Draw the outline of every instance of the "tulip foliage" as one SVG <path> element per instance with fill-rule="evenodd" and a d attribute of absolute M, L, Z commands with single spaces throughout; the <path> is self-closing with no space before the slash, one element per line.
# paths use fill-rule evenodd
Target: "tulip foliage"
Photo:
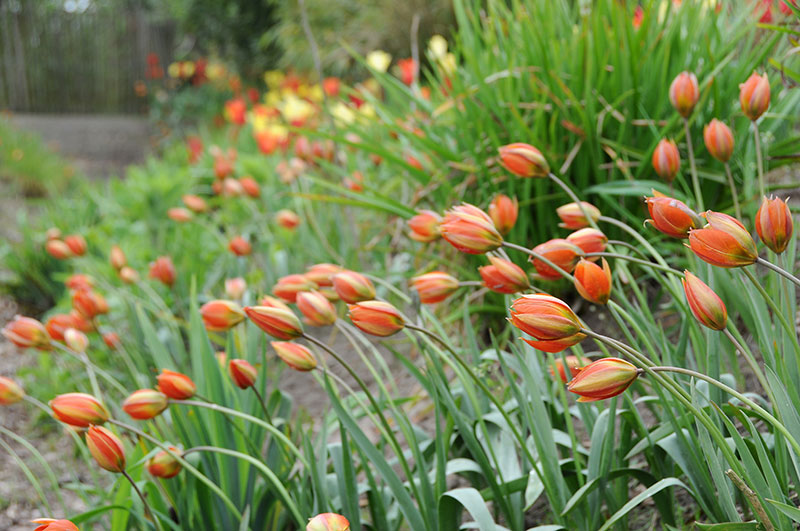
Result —
<path fill-rule="evenodd" d="M 333 77 L 315 85 L 293 74 L 269 73 L 269 93 L 248 103 L 239 89 L 221 112 L 229 124 L 166 153 L 152 178 L 136 168 L 111 198 L 96 199 L 110 218 L 82 233 L 47 230 L 40 249 L 69 267 L 64 298 L 44 320 L 19 315 L 4 325 L 2 335 L 39 364 L 29 375 L 0 376 L 0 407 L 49 416 L 74 441 L 83 484 L 77 490 L 90 510 L 75 514 L 47 492 L 61 489 L 53 470 L 41 477 L 26 472 L 47 512 L 38 529 L 75 529 L 95 523 L 113 529 L 299 529 L 310 531 L 500 529 L 599 530 L 643 528 L 791 529 L 800 523 L 800 342 L 796 328 L 797 250 L 792 208 L 766 171 L 762 136 L 785 125 L 770 115 L 797 100 L 794 95 L 768 93 L 778 76 L 744 70 L 733 45 L 720 51 L 730 59 L 696 73 L 672 65 L 659 102 L 610 100 L 602 92 L 581 92 L 584 116 L 562 98 L 571 88 L 562 83 L 550 102 L 517 102 L 517 83 L 536 93 L 548 75 L 535 61 L 520 71 L 510 47 L 533 13 L 553 15 L 544 37 L 572 14 L 570 2 L 532 2 L 525 18 L 520 4 L 492 2 L 485 20 L 466 0 L 456 2 L 461 45 L 457 57 L 439 37 L 426 50 L 430 67 L 425 84 L 413 59 L 402 60 L 395 79 L 387 54 L 373 53 L 363 61 L 373 76 L 351 88 Z M 631 43 L 648 43 L 656 26 L 671 43 L 684 28 L 731 16 L 682 2 L 649 2 L 636 15 L 601 1 L 582 22 L 606 31 L 603 16 Z M 590 118 L 603 107 L 603 119 L 641 128 L 639 112 L 653 111 L 648 127 L 657 133 L 645 150 L 629 137 L 614 141 Z M 624 174 L 640 202 L 633 209 L 618 183 L 587 185 L 586 174 L 603 169 Z M 560 109 L 573 141 L 569 149 L 537 128 Z M 0 426 L 1 435 L 26 446 L 41 464 L 47 461 L 25 436 Z M 499 53 L 512 69 L 473 79 Z M 484 124 L 490 133 L 467 148 L 470 129 Z M 716 88 L 712 105 L 709 86 L 736 78 L 743 86 Z M 519 56 L 556 53 L 530 45 Z M 127 211 L 143 218 L 140 225 L 124 220 Z M 656 64 L 647 63 L 636 73 L 644 78 Z"/>

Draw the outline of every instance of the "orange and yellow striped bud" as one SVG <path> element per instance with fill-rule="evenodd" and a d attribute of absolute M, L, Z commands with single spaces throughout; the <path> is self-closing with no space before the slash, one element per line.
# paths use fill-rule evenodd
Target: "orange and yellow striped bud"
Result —
<path fill-rule="evenodd" d="M 511 198 L 503 194 L 495 196 L 488 208 L 488 213 L 498 231 L 503 235 L 508 234 L 514 226 L 518 217 L 518 202 L 516 198 Z"/>
<path fill-rule="evenodd" d="M 668 182 L 672 182 L 678 173 L 681 161 L 679 152 L 677 146 L 674 141 L 666 139 L 662 139 L 658 144 L 652 155 L 652 164 L 655 171 L 660 177 Z"/>
<path fill-rule="evenodd" d="M 769 80 L 766 74 L 760 75 L 754 72 L 744 83 L 739 85 L 740 91 L 740 104 L 743 112 L 750 120 L 755 121 L 768 109 L 770 102 L 770 87 Z"/>
<path fill-rule="evenodd" d="M 440 226 L 441 236 L 459 251 L 470 254 L 482 254 L 499 248 L 503 244 L 503 239 L 489 216 L 477 207 L 464 203 L 449 210 Z"/>
<path fill-rule="evenodd" d="M 41 518 L 30 521 L 39 526 L 33 531 L 79 531 L 79 528 L 75 524 L 68 520 L 64 519 Z"/>
<path fill-rule="evenodd" d="M 168 397 L 163 393 L 154 389 L 140 389 L 128 396 L 122 404 L 122 409 L 131 417 L 138 420 L 148 420 L 157 416 L 167 409 L 168 405 Z"/>
<path fill-rule="evenodd" d="M 706 284 L 696 276 L 688 271 L 685 271 L 685 276 L 682 282 L 688 304 L 693 314 L 698 321 L 709 328 L 716 330 L 721 330 L 725 329 L 727 321 L 727 311 L 725 305 L 716 293 Z"/>
<path fill-rule="evenodd" d="M 138 272 L 130 267 L 125 266 L 119 272 L 120 280 L 126 284 L 136 284 L 139 280 L 139 276 Z"/>
<path fill-rule="evenodd" d="M 190 221 L 194 218 L 192 212 L 185 208 L 181 207 L 175 207 L 168 209 L 167 214 L 170 219 L 176 222 L 181 223 L 185 223 Z"/>
<path fill-rule="evenodd" d="M 408 220 L 408 226 L 410 230 L 409 237 L 416 241 L 425 243 L 437 240 L 441 237 L 440 226 L 442 219 L 437 213 L 429 210 L 423 210 Z"/>
<path fill-rule="evenodd" d="M 708 151 L 713 157 L 721 162 L 725 163 L 729 161 L 732 155 L 734 146 L 734 137 L 729 127 L 715 118 L 708 124 L 704 128 L 703 136 L 705 145 Z"/>
<path fill-rule="evenodd" d="M 291 274 L 280 278 L 273 288 L 272 293 L 286 302 L 296 302 L 298 293 L 316 289 L 318 286 L 306 276 L 301 274 Z"/>
<path fill-rule="evenodd" d="M 247 288 L 247 284 L 243 277 L 239 277 L 232 278 L 226 279 L 224 283 L 226 295 L 232 299 L 240 299 L 244 294 Z"/>
<path fill-rule="evenodd" d="M 574 355 L 564 356 L 564 360 L 557 358 L 553 360 L 555 370 L 551 367 L 549 371 L 552 377 L 556 378 L 556 371 L 558 372 L 557 376 L 561 381 L 562 383 L 566 383 L 578 374 L 581 368 L 585 366 L 591 362 L 586 358 L 582 358 Z M 566 361 L 566 368 L 569 372 L 569 377 L 567 374 L 564 361 Z"/>
<path fill-rule="evenodd" d="M 567 236 L 566 240 L 580 248 L 585 253 L 597 253 L 605 251 L 608 239 L 604 233 L 597 229 L 587 227 L 576 231 Z M 588 261 L 596 261 L 599 257 L 589 257 Z"/>
<path fill-rule="evenodd" d="M 284 309 L 282 310 L 291 311 L 290 307 L 285 303 L 279 299 L 275 297 L 268 295 L 263 295 L 259 301 L 258 305 L 263 306 Z"/>
<path fill-rule="evenodd" d="M 602 260 L 602 267 L 596 263 L 581 259 L 574 270 L 574 285 L 579 294 L 586 300 L 595 304 L 605 304 L 609 301 L 612 284 L 611 271 L 605 257 Z"/>
<path fill-rule="evenodd" d="M 535 147 L 525 143 L 513 143 L 498 148 L 500 164 L 507 170 L 516 176 L 525 178 L 534 177 L 544 177 L 548 175 L 550 171 L 549 165 L 541 152 Z"/>
<path fill-rule="evenodd" d="M 370 301 L 364 301 L 349 305 L 349 316 L 354 325 L 363 331 L 369 334 L 384 337 L 392 335 L 403 329 L 405 325 L 404 319 L 398 310 L 392 304 L 382 301 L 372 300 Z"/>
<path fill-rule="evenodd" d="M 65 286 L 71 291 L 90 290 L 94 288 L 94 280 L 88 275 L 77 273 L 76 274 L 70 275 L 65 282 Z"/>
<path fill-rule="evenodd" d="M 524 270 L 512 262 L 503 258 L 492 256 L 488 256 L 491 265 L 479 267 L 479 273 L 486 287 L 491 290 L 500 293 L 507 294 L 511 294 L 528 289 L 530 285 L 528 277 Z"/>
<path fill-rule="evenodd" d="M 421 303 L 426 304 L 433 304 L 438 303 L 444 300 L 459 288 L 459 281 L 454 277 L 442 271 L 433 271 L 428 273 L 417 276 L 411 279 L 411 284 L 418 293 Z"/>
<path fill-rule="evenodd" d="M 756 246 L 750 234 L 738 220 L 726 214 L 709 211 L 704 214 L 708 222 L 705 228 L 690 230 L 689 235 L 689 247 L 699 258 L 715 266 L 729 268 L 746 266 L 755 263 L 758 257 Z"/>
<path fill-rule="evenodd" d="M 56 341 L 65 341 L 65 337 L 64 335 L 69 328 L 77 328 L 76 321 L 77 311 L 69 314 L 56 314 L 51 316 L 44 325 L 47 332 L 52 339 Z"/>
<path fill-rule="evenodd" d="M 111 247 L 109 260 L 111 265 L 114 269 L 118 271 L 127 265 L 127 259 L 124 252 L 117 244 Z"/>
<path fill-rule="evenodd" d="M 12 321 L 7 323 L 0 332 L 7 339 L 20 348 L 34 348 L 42 350 L 46 350 L 50 348 L 50 338 L 48 331 L 42 323 L 35 319 L 18 315 Z"/>
<path fill-rule="evenodd" d="M 291 211 L 286 209 L 282 209 L 276 213 L 275 217 L 275 221 L 282 227 L 289 230 L 294 230 L 301 222 L 300 217 L 295 213 Z"/>
<path fill-rule="evenodd" d="M 320 287 L 328 287 L 333 286 L 332 276 L 345 270 L 340 266 L 327 263 L 319 263 L 308 268 L 304 276 Z"/>
<path fill-rule="evenodd" d="M 45 251 L 53 257 L 60 260 L 71 258 L 73 254 L 67 244 L 61 240 L 57 239 L 51 239 L 46 242 L 45 247 Z"/>
<path fill-rule="evenodd" d="M 84 353 L 89 345 L 89 339 L 84 333 L 74 328 L 68 328 L 64 333 L 64 340 L 67 346 L 72 350 L 79 353 Z"/>
<path fill-rule="evenodd" d="M 207 330 L 217 332 L 226 331 L 232 328 L 244 320 L 245 316 L 241 307 L 235 302 L 223 300 L 215 300 L 205 303 L 200 309 L 200 313 Z"/>
<path fill-rule="evenodd" d="M 616 358 L 606 358 L 594 362 L 580 370 L 577 376 L 568 384 L 567 389 L 580 396 L 578 402 L 588 402 L 601 400 L 617 396 L 626 390 L 638 377 L 641 371 L 627 361 Z"/>
<path fill-rule="evenodd" d="M 568 240 L 559 238 L 550 240 L 535 247 L 533 252 L 545 258 L 568 273 L 573 271 L 578 261 L 584 254 L 582 249 Z M 561 274 L 556 270 L 538 258 L 531 257 L 531 260 L 537 272 L 543 279 L 554 280 L 562 278 Z"/>
<path fill-rule="evenodd" d="M 150 278 L 157 280 L 166 285 L 171 286 L 174 284 L 176 276 L 174 264 L 169 256 L 163 256 L 158 258 L 150 264 L 149 275 Z"/>
<path fill-rule="evenodd" d="M 102 335 L 103 341 L 108 348 L 112 350 L 116 350 L 121 345 L 121 341 L 118 334 L 114 332 L 108 332 Z"/>
<path fill-rule="evenodd" d="M 699 228 L 703 226 L 702 218 L 682 202 L 676 199 L 665 196 L 653 189 L 654 196 L 645 199 L 651 218 L 645 221 L 664 234 L 676 238 L 687 238 L 690 230 Z"/>
<path fill-rule="evenodd" d="M 261 195 L 261 191 L 260 186 L 256 180 L 249 176 L 246 176 L 239 179 L 239 183 L 246 195 L 252 198 L 259 198 Z"/>
<path fill-rule="evenodd" d="M 79 235 L 69 235 L 64 238 L 64 242 L 71 251 L 73 255 L 77 256 L 81 256 L 85 254 L 87 250 L 87 244 L 83 236 Z"/>
<path fill-rule="evenodd" d="M 111 417 L 105 407 L 98 399 L 91 395 L 83 393 L 67 393 L 57 396 L 49 402 L 54 418 L 59 421 L 74 427 L 85 428 L 91 425 L 99 425 L 104 423 Z"/>
<path fill-rule="evenodd" d="M 99 315 L 107 314 L 109 310 L 108 305 L 104 297 L 100 294 L 96 292 L 88 290 L 80 290 L 73 293 L 72 300 L 73 309 L 86 318 L 90 320 Z"/>
<path fill-rule="evenodd" d="M 0 376 L 0 405 L 9 405 L 14 404 L 24 399 L 25 393 L 21 386 L 11 379 L 6 377 Z"/>
<path fill-rule="evenodd" d="M 196 392 L 196 385 L 187 375 L 174 371 L 166 369 L 162 369 L 162 373 L 157 376 L 157 389 L 169 398 L 176 400 L 186 400 L 192 398 Z"/>
<path fill-rule="evenodd" d="M 253 306 L 244 308 L 246 314 L 256 326 L 275 338 L 283 340 L 289 340 L 303 335 L 302 325 L 297 317 L 291 310 L 273 307 L 261 306 Z"/>
<path fill-rule="evenodd" d="M 679 114 L 686 119 L 692 112 L 699 99 L 699 90 L 697 78 L 694 73 L 683 71 L 673 81 L 670 86 L 669 93 L 669 98 L 672 105 Z"/>
<path fill-rule="evenodd" d="M 233 254 L 237 256 L 245 256 L 250 255 L 252 251 L 252 247 L 250 243 L 241 236 L 236 236 L 230 240 L 228 247 Z"/>
<path fill-rule="evenodd" d="M 253 365 L 242 359 L 231 359 L 228 364 L 228 368 L 229 374 L 235 385 L 241 389 L 246 389 L 253 386 L 257 378 L 257 371 Z"/>
<path fill-rule="evenodd" d="M 321 293 L 317 291 L 310 291 L 308 292 L 302 292 L 298 294 L 296 299 L 297 307 L 306 319 L 306 323 L 312 326 L 327 326 L 332 324 L 337 320 L 336 310 L 332 303 Z"/>
<path fill-rule="evenodd" d="M 169 452 L 162 450 L 151 457 L 147 462 L 147 470 L 152 476 L 164 479 L 169 479 L 176 476 L 181 470 L 182 466 L 178 460 Z M 168 448 L 172 453 L 180 455 L 181 451 L 173 445 Z"/>
<path fill-rule="evenodd" d="M 187 208 L 193 212 L 197 213 L 201 213 L 205 212 L 208 208 L 207 204 L 205 200 L 199 196 L 190 194 L 182 195 L 182 200 L 184 204 Z"/>
<path fill-rule="evenodd" d="M 528 294 L 516 299 L 510 308 L 511 322 L 515 327 L 541 341 L 559 340 L 569 338 L 581 333 L 581 324 L 576 315 L 568 305 L 560 299 L 544 294 Z"/>
<path fill-rule="evenodd" d="M 344 516 L 334 513 L 322 513 L 310 519 L 308 525 L 307 523 L 306 531 L 350 531 L 350 523 Z"/>
<path fill-rule="evenodd" d="M 271 342 L 271 345 L 281 359 L 291 368 L 295 370 L 305 372 L 314 369 L 317 365 L 317 360 L 311 351 L 306 346 L 291 342 Z"/>
<path fill-rule="evenodd" d="M 580 204 L 574 202 L 560 206 L 555 210 L 562 223 L 558 225 L 563 228 L 575 230 L 584 228 L 589 226 L 589 218 L 596 223 L 601 215 L 599 209 L 590 203 L 582 201 Z"/>
<path fill-rule="evenodd" d="M 100 467 L 111 472 L 119 473 L 124 471 L 126 462 L 124 448 L 121 440 L 109 430 L 103 427 L 91 425 L 86 434 L 86 441 L 89 451 L 97 463 Z"/>
<path fill-rule="evenodd" d="M 774 252 L 780 254 L 784 252 L 788 245 L 792 237 L 793 231 L 793 218 L 790 209 L 786 202 L 776 198 L 768 199 L 764 197 L 761 205 L 756 215 L 755 222 L 756 231 L 762 243 Z"/>
<path fill-rule="evenodd" d="M 346 270 L 336 274 L 332 278 L 333 286 L 340 298 L 346 303 L 351 304 L 366 300 L 374 299 L 376 293 L 373 283 L 365 276 L 357 272 L 349 270 Z"/>

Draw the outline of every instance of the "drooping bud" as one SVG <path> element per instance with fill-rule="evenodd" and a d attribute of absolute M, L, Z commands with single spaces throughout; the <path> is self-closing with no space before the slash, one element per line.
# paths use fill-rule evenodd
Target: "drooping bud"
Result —
<path fill-rule="evenodd" d="M 739 98 L 741 107 L 743 112 L 750 120 L 755 121 L 768 109 L 770 102 L 770 87 L 769 80 L 766 74 L 760 75 L 754 72 L 745 82 L 739 86 L 740 92 Z"/>
<path fill-rule="evenodd" d="M 528 144 L 522 143 L 514 143 L 498 148 L 500 164 L 507 170 L 518 177 L 544 177 L 548 175 L 550 170 L 548 163 L 541 152 L 536 148 Z"/>
<path fill-rule="evenodd" d="M 74 255 L 65 242 L 61 240 L 57 239 L 51 239 L 46 242 L 45 246 L 45 250 L 52 256 L 57 259 L 62 260 L 70 258 Z"/>
<path fill-rule="evenodd" d="M 302 325 L 297 317 L 291 310 L 273 307 L 261 306 L 255 306 L 251 307 L 246 307 L 244 311 L 254 324 L 270 335 L 278 339 L 285 340 L 289 340 L 303 335 Z"/>
<path fill-rule="evenodd" d="M 111 247 L 109 260 L 112 267 L 118 271 L 127 265 L 127 260 L 124 252 L 117 244 Z"/>
<path fill-rule="evenodd" d="M 108 305 L 104 297 L 100 294 L 94 291 L 86 290 L 80 290 L 73 293 L 72 300 L 73 309 L 79 313 L 87 319 L 90 320 L 99 315 L 107 314 L 109 310 Z"/>
<path fill-rule="evenodd" d="M 234 302 L 223 300 L 215 300 L 205 303 L 200 309 L 200 313 L 207 331 L 219 332 L 229 330 L 244 320 L 245 316 L 241 307 Z"/>
<path fill-rule="evenodd" d="M 652 164 L 655 171 L 660 177 L 668 182 L 672 182 L 678 173 L 681 161 L 679 152 L 677 146 L 674 141 L 666 139 L 662 139 L 658 144 L 652 155 Z"/>
<path fill-rule="evenodd" d="M 553 239 L 534 247 L 533 252 L 548 260 L 568 273 L 570 273 L 574 270 L 575 266 L 584 253 L 582 249 L 573 243 L 565 239 Z M 542 277 L 549 280 L 554 280 L 562 278 L 562 274 L 538 258 L 531 257 L 531 260 L 538 274 Z"/>
<path fill-rule="evenodd" d="M 333 286 L 340 298 L 345 302 L 350 304 L 366 300 L 374 299 L 376 293 L 373 283 L 365 276 L 357 272 L 349 270 L 346 270 L 336 274 L 332 278 Z"/>
<path fill-rule="evenodd" d="M 114 332 L 106 332 L 102 337 L 104 342 L 108 348 L 112 350 L 116 350 L 121 345 L 121 341 L 118 334 Z"/>
<path fill-rule="evenodd" d="M 279 308 L 287 311 L 291 311 L 290 307 L 285 303 L 279 299 L 275 297 L 268 295 L 263 295 L 259 301 L 258 305 L 268 307 Z"/>
<path fill-rule="evenodd" d="M 187 375 L 174 371 L 166 369 L 162 369 L 162 373 L 157 376 L 157 389 L 169 398 L 176 400 L 187 400 L 194 396 L 196 392 L 196 385 Z"/>
<path fill-rule="evenodd" d="M 344 516 L 334 513 L 323 513 L 311 518 L 307 524 L 306 531 L 350 531 L 350 523 Z"/>
<path fill-rule="evenodd" d="M 411 284 L 418 293 L 421 303 L 426 304 L 434 304 L 443 301 L 459 288 L 459 281 L 454 277 L 442 271 L 434 271 L 411 278 Z"/>
<path fill-rule="evenodd" d="M 226 279 L 224 283 L 225 287 L 225 291 L 227 296 L 232 299 L 240 299 L 244 294 L 247 288 L 247 284 L 243 277 L 239 277 L 232 278 Z"/>
<path fill-rule="evenodd" d="M 248 176 L 246 176 L 239 179 L 239 182 L 246 195 L 252 198 L 259 198 L 261 195 L 261 190 L 259 185 L 256 180 Z"/>
<path fill-rule="evenodd" d="M 491 290 L 500 293 L 507 294 L 511 294 L 526 290 L 531 286 L 527 275 L 523 269 L 508 260 L 494 256 L 488 256 L 491 265 L 479 267 L 479 273 L 486 287 Z"/>
<path fill-rule="evenodd" d="M 398 310 L 392 304 L 382 301 L 373 300 L 371 301 L 364 301 L 349 305 L 349 316 L 354 325 L 363 331 L 369 334 L 384 337 L 392 335 L 403 329 L 405 325 L 404 319 Z"/>
<path fill-rule="evenodd" d="M 79 531 L 79 528 L 75 524 L 68 520 L 64 519 L 42 518 L 38 518 L 30 522 L 39 525 L 34 531 Z"/>
<path fill-rule="evenodd" d="M 659 231 L 669 236 L 677 238 L 687 238 L 690 230 L 700 228 L 704 224 L 702 218 L 682 202 L 676 199 L 668 197 L 654 190 L 654 196 L 645 199 L 651 218 L 645 222 L 651 224 Z"/>
<path fill-rule="evenodd" d="M 169 479 L 176 476 L 181 470 L 182 466 L 178 460 L 169 452 L 165 450 L 161 450 L 150 458 L 147 462 L 147 470 L 152 476 L 164 479 Z M 171 445 L 169 449 L 172 453 L 180 455 L 181 453 L 179 449 Z"/>
<path fill-rule="evenodd" d="M 174 284 L 176 275 L 173 263 L 169 256 L 163 256 L 158 258 L 150 264 L 149 277 L 157 280 L 168 286 L 172 286 Z"/>
<path fill-rule="evenodd" d="M 304 276 L 320 287 L 328 287 L 333 286 L 332 276 L 345 270 L 337 265 L 326 263 L 319 263 L 308 268 Z"/>
<path fill-rule="evenodd" d="M 194 218 L 192 212 L 185 208 L 181 207 L 176 207 L 168 209 L 167 214 L 170 219 L 176 222 L 181 223 L 185 223 L 190 221 Z"/>
<path fill-rule="evenodd" d="M 182 200 L 184 204 L 187 208 L 193 212 L 198 213 L 202 213 L 206 211 L 208 207 L 206 201 L 202 198 L 196 195 L 188 194 L 182 196 Z"/>
<path fill-rule="evenodd" d="M 121 440 L 109 430 L 103 427 L 91 425 L 86 434 L 86 442 L 90 453 L 100 467 L 111 472 L 119 473 L 124 471 L 126 462 L 124 448 Z"/>
<path fill-rule="evenodd" d="M 589 219 L 595 222 L 600 218 L 601 214 L 598 208 L 587 202 L 582 201 L 580 204 L 574 202 L 560 206 L 555 210 L 562 223 L 558 225 L 563 228 L 575 230 L 584 228 L 589 226 Z"/>
<path fill-rule="evenodd" d="M 91 395 L 83 393 L 68 393 L 57 396 L 49 402 L 54 418 L 59 421 L 74 427 L 85 428 L 91 425 L 101 425 L 111 417 L 105 407 L 98 399 Z"/>
<path fill-rule="evenodd" d="M 291 274 L 280 278 L 273 288 L 272 293 L 286 302 L 296 302 L 298 293 L 316 289 L 318 286 L 306 276 L 301 274 Z"/>
<path fill-rule="evenodd" d="M 441 237 L 440 227 L 441 217 L 435 212 L 428 210 L 422 210 L 408 221 L 408 225 L 410 230 L 409 237 L 416 241 L 425 243 L 437 240 Z"/>
<path fill-rule="evenodd" d="M 566 237 L 566 240 L 580 248 L 586 254 L 604 252 L 608 239 L 604 233 L 597 229 L 587 228 L 577 230 Z M 599 257 L 588 257 L 588 261 L 596 261 Z"/>
<path fill-rule="evenodd" d="M 94 288 L 94 280 L 90 276 L 83 274 L 77 273 L 70 276 L 65 282 L 65 286 L 71 291 L 90 290 Z"/>
<path fill-rule="evenodd" d="M 9 405 L 14 404 L 24 399 L 25 393 L 21 386 L 11 379 L 6 377 L 0 376 L 0 405 Z"/>
<path fill-rule="evenodd" d="M 758 257 L 756 246 L 750 234 L 738 220 L 726 214 L 709 211 L 704 214 L 708 222 L 705 228 L 690 230 L 689 235 L 689 245 L 692 251 L 701 259 L 715 266 L 729 268 L 746 266 L 755 263 Z"/>
<path fill-rule="evenodd" d="M 306 346 L 291 342 L 271 342 L 271 345 L 281 359 L 290 367 L 295 370 L 305 372 L 314 369 L 317 365 L 317 360 L 311 351 Z"/>
<path fill-rule="evenodd" d="M 672 105 L 679 114 L 686 119 L 692 112 L 699 99 L 699 90 L 697 78 L 694 73 L 683 71 L 673 81 L 670 86 L 669 93 L 669 98 Z"/>
<path fill-rule="evenodd" d="M 687 301 L 692 312 L 696 319 L 702 324 L 714 330 L 721 330 L 725 329 L 727 321 L 727 311 L 723 302 L 711 288 L 696 276 L 688 271 L 685 271 L 685 278 L 681 279 L 684 289 Z"/>
<path fill-rule="evenodd" d="M 46 350 L 50 348 L 50 337 L 47 330 L 41 322 L 32 318 L 16 315 L 13 320 L 5 325 L 0 333 L 7 339 L 20 348 L 34 348 L 42 350 Z"/>
<path fill-rule="evenodd" d="M 728 162 L 732 156 L 734 144 L 734 137 L 729 127 L 715 118 L 708 124 L 704 128 L 703 136 L 705 145 L 709 153 L 716 159 L 724 163 Z"/>
<path fill-rule="evenodd" d="M 327 326 L 332 324 L 337 320 L 336 310 L 332 303 L 321 293 L 317 291 L 299 292 L 296 299 L 297 307 L 306 319 L 306 323 L 312 326 Z"/>
<path fill-rule="evenodd" d="M 126 398 L 122 405 L 122 409 L 131 417 L 138 420 L 148 420 L 157 416 L 167 409 L 168 405 L 168 397 L 163 393 L 154 389 L 141 389 L 134 392 Z"/>
<path fill-rule="evenodd" d="M 248 361 L 241 359 L 231 359 L 228 364 L 228 371 L 235 385 L 241 389 L 246 389 L 253 386 L 257 378 L 257 370 Z"/>
<path fill-rule="evenodd" d="M 488 213 L 498 231 L 503 235 L 508 234 L 514 226 L 518 217 L 518 202 L 516 198 L 511 198 L 503 194 L 495 196 L 488 208 Z"/>
<path fill-rule="evenodd" d="M 139 276 L 138 272 L 130 267 L 127 266 L 120 269 L 119 274 L 120 280 L 126 284 L 136 284 L 139 280 Z"/>
<path fill-rule="evenodd" d="M 252 253 L 252 247 L 250 243 L 241 236 L 237 236 L 230 240 L 228 248 L 234 255 L 239 256 L 246 256 Z"/>
<path fill-rule="evenodd" d="M 470 254 L 482 254 L 496 249 L 502 245 L 503 239 L 489 216 L 477 207 L 464 203 L 449 210 L 440 226 L 441 236 L 458 250 Z"/>
<path fill-rule="evenodd" d="M 619 395 L 623 392 L 638 378 L 640 371 L 632 364 L 624 360 L 616 358 L 606 358 L 594 362 L 580 370 L 577 376 L 568 384 L 567 389 L 580 396 L 578 402 L 588 402 L 606 399 Z"/>
<path fill-rule="evenodd" d="M 72 350 L 79 353 L 84 353 L 89 345 L 89 339 L 84 333 L 74 328 L 68 328 L 64 334 L 64 340 L 67 346 Z"/>
<path fill-rule="evenodd" d="M 602 260 L 602 267 L 596 263 L 581 259 L 574 270 L 574 285 L 579 294 L 585 299 L 595 304 L 606 304 L 609 299 L 612 286 L 611 271 L 604 257 Z"/>
<path fill-rule="evenodd" d="M 767 199 L 765 196 L 755 218 L 755 225 L 757 233 L 761 242 L 774 252 L 780 254 L 784 252 L 792 238 L 793 230 L 793 219 L 792 214 L 787 203 L 777 198 Z"/>
<path fill-rule="evenodd" d="M 511 323 L 520 330 L 542 341 L 563 339 L 568 338 L 580 333 L 582 328 L 581 324 L 573 310 L 563 301 L 554 297 L 543 294 L 524 295 L 513 302 L 510 310 L 511 316 Z"/>
<path fill-rule="evenodd" d="M 291 211 L 286 209 L 282 209 L 276 213 L 275 217 L 275 221 L 282 227 L 289 230 L 294 230 L 301 222 L 300 217 L 295 213 Z"/>
<path fill-rule="evenodd" d="M 79 235 L 69 235 L 64 238 L 64 242 L 71 251 L 73 255 L 77 256 L 81 256 L 85 254 L 87 250 L 87 244 L 83 236 Z"/>

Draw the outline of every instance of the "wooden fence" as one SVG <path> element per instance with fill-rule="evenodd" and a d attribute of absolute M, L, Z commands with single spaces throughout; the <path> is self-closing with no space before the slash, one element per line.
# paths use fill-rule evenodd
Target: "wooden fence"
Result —
<path fill-rule="evenodd" d="M 136 94 L 134 88 L 136 81 L 145 79 L 148 54 L 156 54 L 164 71 L 171 60 L 176 32 L 173 22 L 156 20 L 143 9 L 133 9 L 95 0 L 0 0 L 0 109 L 15 112 L 82 113 L 137 113 L 144 109 L 144 102 Z"/>

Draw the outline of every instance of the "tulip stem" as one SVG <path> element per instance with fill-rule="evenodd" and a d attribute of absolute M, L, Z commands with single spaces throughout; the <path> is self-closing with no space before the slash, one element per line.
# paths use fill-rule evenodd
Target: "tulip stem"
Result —
<path fill-rule="evenodd" d="M 742 215 L 738 195 L 730 167 L 729 163 L 725 162 L 724 166 L 733 201 L 735 214 L 737 219 L 742 220 Z"/>
<path fill-rule="evenodd" d="M 742 346 L 740 342 L 734 337 L 728 328 L 721 330 L 725 336 L 729 339 L 736 349 L 740 351 L 753 371 L 764 390 L 768 396 L 771 403 L 775 404 L 775 401 L 763 372 L 749 350 Z"/>
<path fill-rule="evenodd" d="M 756 260 L 757 263 L 783 276 L 793 282 L 795 285 L 800 286 L 800 279 L 799 279 L 784 269 L 779 266 L 760 257 L 759 256 Z"/>
<path fill-rule="evenodd" d="M 107 372 L 93 364 L 88 358 L 88 356 L 82 356 L 56 341 L 50 343 L 60 350 L 82 362 L 85 366 L 90 379 L 91 384 L 93 391 L 98 397 L 103 397 L 100 393 L 99 386 L 95 375 L 98 374 L 103 377 L 106 381 L 119 391 L 123 395 L 127 395 L 128 391 L 112 376 Z"/>
<path fill-rule="evenodd" d="M 251 386 L 264 413 L 266 421 L 272 426 L 273 422 L 270 414 L 263 399 L 261 394 L 254 385 Z"/>
<path fill-rule="evenodd" d="M 484 285 L 482 281 L 460 281 L 458 284 L 459 287 L 480 287 Z"/>
<path fill-rule="evenodd" d="M 538 253 L 524 247 L 505 241 L 504 241 L 502 245 L 509 248 L 525 253 L 536 259 L 540 260 L 553 269 L 563 277 L 572 282 L 574 282 L 573 276 L 569 273 L 548 259 Z"/>
<path fill-rule="evenodd" d="M 783 314 L 780 310 L 771 296 L 766 291 L 758 280 L 748 268 L 744 267 L 740 269 L 748 278 L 760 294 L 765 301 L 770 307 L 781 323 L 782 326 L 789 336 L 794 338 L 795 350 L 800 352 L 796 338 L 796 331 L 788 322 Z"/>
<path fill-rule="evenodd" d="M 661 265 L 648 260 L 644 260 L 625 255 L 613 253 L 601 252 L 597 252 L 593 253 L 586 253 L 585 257 L 603 257 L 620 259 L 647 266 L 679 276 L 683 276 L 683 273 L 670 267 Z"/>
<path fill-rule="evenodd" d="M 743 394 L 721 382 L 713 378 L 698 372 L 688 369 L 677 367 L 667 366 L 651 367 L 652 372 L 671 372 L 685 375 L 699 379 L 704 381 L 735 397 L 755 411 L 783 435 L 790 444 L 798 456 L 800 456 L 800 445 L 783 424 L 768 412 Z"/>
<path fill-rule="evenodd" d="M 121 470 L 120 472 L 129 482 L 141 500 L 143 504 L 146 516 L 147 517 L 154 522 L 155 527 L 159 530 L 163 529 L 159 520 L 153 514 L 145 497 L 133 479 L 125 470 Z"/>
<path fill-rule="evenodd" d="M 753 120 L 753 126 L 757 164 L 757 168 L 759 183 L 759 189 L 761 197 L 765 197 L 766 194 L 764 182 L 764 173 L 762 151 L 760 136 L 757 123 Z"/>
<path fill-rule="evenodd" d="M 690 169 L 695 196 L 698 210 L 703 211 L 705 210 L 701 188 L 695 162 L 694 152 L 688 118 L 684 118 L 685 137 L 687 146 L 689 162 L 690 162 Z"/>
<path fill-rule="evenodd" d="M 600 216 L 599 221 L 614 225 L 631 235 L 635 239 L 646 249 L 651 253 L 656 261 L 663 266 L 667 266 L 668 264 L 658 252 L 650 243 L 650 242 L 639 233 L 627 224 L 617 219 L 605 216 Z"/>

